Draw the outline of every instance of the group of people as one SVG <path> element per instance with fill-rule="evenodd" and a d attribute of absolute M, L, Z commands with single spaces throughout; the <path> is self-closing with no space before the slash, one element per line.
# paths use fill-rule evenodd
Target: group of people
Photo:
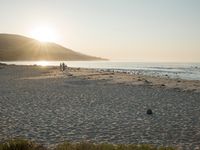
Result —
<path fill-rule="evenodd" d="M 66 66 L 64 62 L 62 63 L 60 63 L 60 71 L 65 71 L 67 67 L 67 64 Z"/>

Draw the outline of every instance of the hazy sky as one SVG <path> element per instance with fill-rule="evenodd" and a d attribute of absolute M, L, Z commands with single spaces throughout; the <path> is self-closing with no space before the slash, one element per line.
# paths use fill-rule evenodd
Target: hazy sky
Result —
<path fill-rule="evenodd" d="M 59 38 L 56 42 L 79 52 L 111 59 L 131 59 L 135 61 L 171 61 L 200 62 L 200 0 L 0 0 L 0 33 L 10 33 L 21 34 L 27 36 L 31 36 L 31 30 L 40 26 L 46 26 L 54 29 Z"/>

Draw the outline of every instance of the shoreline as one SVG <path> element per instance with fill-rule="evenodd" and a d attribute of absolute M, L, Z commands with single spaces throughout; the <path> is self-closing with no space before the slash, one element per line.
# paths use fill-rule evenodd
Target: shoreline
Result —
<path fill-rule="evenodd" d="M 63 72 L 59 71 L 59 67 L 20 66 L 12 65 L 1 65 L 0 68 L 0 103 L 0 128 L 3 129 L 0 133 L 0 140 L 6 139 L 18 136 L 36 140 L 40 143 L 50 146 L 63 141 L 77 141 L 85 140 L 97 142 L 121 143 L 134 144 L 152 144 L 158 146 L 173 146 L 180 147 L 184 149 L 191 149 L 200 145 L 199 141 L 200 137 L 199 117 L 200 113 L 199 103 L 200 91 L 200 82 L 194 81 L 167 79 L 136 75 L 132 75 L 116 72 L 111 72 L 92 69 L 74 68 L 69 68 Z M 146 112 L 149 108 L 153 110 L 153 115 L 147 115 Z"/>
<path fill-rule="evenodd" d="M 200 81 L 199 63 L 155 63 L 127 62 L 118 62 L 106 61 L 108 62 L 102 61 L 96 61 L 92 62 L 88 61 L 63 61 L 71 67 L 96 69 L 98 68 L 102 70 L 109 71 L 107 70 L 118 72 L 125 72 L 131 74 L 143 75 L 147 76 L 156 77 L 161 77 L 161 78 L 165 77 L 173 79 L 193 80 L 197 80 Z M 59 66 L 60 62 L 56 61 L 39 61 L 25 62 L 20 61 L 16 62 L 11 62 L 13 63 L 12 64 L 21 65 L 32 65 L 55 66 Z M 4 62 L 10 64 L 11 64 L 12 63 L 7 62 Z"/>
<path fill-rule="evenodd" d="M 87 76 L 86 79 L 93 80 L 97 80 L 101 79 L 106 80 L 113 80 L 110 82 L 116 83 L 134 85 L 144 85 L 155 86 L 165 88 L 179 89 L 180 90 L 187 91 L 200 92 L 200 80 L 190 80 L 178 78 L 171 78 L 168 76 L 154 76 L 139 74 L 135 73 L 131 73 L 120 71 L 116 71 L 112 69 L 103 69 L 74 67 L 68 67 L 68 69 L 69 73 L 73 76 L 82 77 Z M 45 69 L 55 69 L 54 72 L 57 71 L 59 72 L 59 66 L 49 66 L 31 65 L 20 65 L 10 64 L 0 63 L 0 67 L 3 66 L 7 66 L 26 67 L 36 67 Z M 55 72 L 53 76 L 56 76 Z M 58 73 L 61 74 L 61 73 L 62 72 Z"/>
<path fill-rule="evenodd" d="M 85 72 L 83 74 L 86 76 L 88 76 L 88 79 L 99 80 L 97 79 L 110 80 L 111 83 L 116 83 L 130 85 L 139 85 L 156 86 L 156 87 L 177 89 L 181 90 L 186 91 L 200 92 L 200 81 L 198 80 L 189 80 L 177 78 L 171 78 L 168 76 L 161 76 L 157 77 L 153 76 L 139 74 L 131 74 L 124 72 L 120 72 L 107 69 L 96 69 L 84 68 L 80 68 L 80 72 L 76 73 L 76 71 L 74 72 L 75 76 L 82 76 L 81 72 Z M 72 68 L 72 70 L 76 70 L 76 68 Z"/>

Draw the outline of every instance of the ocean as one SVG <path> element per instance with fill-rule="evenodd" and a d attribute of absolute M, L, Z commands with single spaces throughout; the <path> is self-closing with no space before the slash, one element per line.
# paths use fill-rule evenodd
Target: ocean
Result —
<path fill-rule="evenodd" d="M 63 62 L 68 66 L 70 67 L 74 67 L 89 68 L 107 70 L 112 71 L 123 72 L 131 74 L 139 74 L 152 76 L 161 77 L 165 77 L 182 79 L 191 80 L 200 80 L 200 63 L 148 63 L 132 62 L 112 61 L 62 61 Z M 61 62 L 61 61 L 18 61 L 12 62 L 13 61 L 9 62 L 1 62 L 3 63 L 19 65 L 32 65 L 51 66 L 59 66 Z"/>

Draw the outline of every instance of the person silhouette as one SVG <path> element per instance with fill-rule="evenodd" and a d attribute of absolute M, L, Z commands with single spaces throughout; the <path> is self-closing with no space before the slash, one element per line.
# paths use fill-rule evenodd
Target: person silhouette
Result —
<path fill-rule="evenodd" d="M 60 71 L 62 71 L 62 63 L 60 63 Z"/>
<path fill-rule="evenodd" d="M 63 61 L 62 68 L 63 66 L 63 71 L 65 71 L 65 63 Z"/>

